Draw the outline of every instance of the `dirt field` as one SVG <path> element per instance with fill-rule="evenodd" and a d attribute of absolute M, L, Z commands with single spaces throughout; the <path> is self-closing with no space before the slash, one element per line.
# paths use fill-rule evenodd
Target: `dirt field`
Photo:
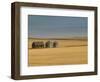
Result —
<path fill-rule="evenodd" d="M 53 65 L 59 65 L 74 64 L 84 64 L 88 63 L 87 60 L 87 40 L 81 40 L 77 39 L 76 41 L 76 39 L 74 40 L 68 39 L 70 40 L 53 40 L 56 41 L 59 43 L 57 48 L 48 48 L 36 49 L 32 49 L 32 48 L 31 46 L 33 41 L 49 41 L 47 40 L 42 39 L 44 40 L 42 40 L 38 39 L 40 40 L 34 39 L 29 39 L 28 44 L 29 48 L 27 49 L 29 49 L 28 54 L 28 59 L 29 57 L 28 61 L 28 65 L 31 66 L 38 66 Z"/>

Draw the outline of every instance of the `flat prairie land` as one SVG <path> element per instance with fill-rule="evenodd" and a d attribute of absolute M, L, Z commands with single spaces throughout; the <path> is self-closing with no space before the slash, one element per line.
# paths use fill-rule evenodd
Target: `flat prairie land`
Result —
<path fill-rule="evenodd" d="M 55 41 L 59 42 L 58 43 L 58 47 L 56 48 L 45 48 L 33 49 L 31 46 L 33 41 L 43 41 L 45 42 L 49 40 L 47 39 L 34 39 L 30 38 L 32 39 L 28 39 L 28 48 L 29 46 L 28 51 L 28 66 L 40 66 L 55 65 L 67 65 L 72 64 L 70 65 L 75 64 L 87 64 L 88 62 L 87 47 L 87 39 L 72 39 L 60 40 L 54 39 L 56 40 L 52 39 Z"/>

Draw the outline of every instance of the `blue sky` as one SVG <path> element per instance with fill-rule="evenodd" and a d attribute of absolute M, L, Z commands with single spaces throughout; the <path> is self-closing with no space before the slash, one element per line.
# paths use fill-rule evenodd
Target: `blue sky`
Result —
<path fill-rule="evenodd" d="M 50 16 L 34 15 L 29 15 L 28 18 L 28 37 L 35 38 L 65 38 L 80 37 L 87 37 L 87 32 L 88 22 L 88 18 L 86 17 L 77 17 L 61 16 Z"/>

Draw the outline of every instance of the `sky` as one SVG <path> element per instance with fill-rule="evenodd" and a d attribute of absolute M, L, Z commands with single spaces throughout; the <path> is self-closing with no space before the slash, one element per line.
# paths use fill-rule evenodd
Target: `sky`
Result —
<path fill-rule="evenodd" d="M 28 37 L 33 38 L 66 38 L 81 37 L 87 37 L 88 20 L 88 18 L 86 17 L 78 17 L 62 16 L 47 16 L 43 15 L 45 16 L 41 15 L 28 15 Z"/>

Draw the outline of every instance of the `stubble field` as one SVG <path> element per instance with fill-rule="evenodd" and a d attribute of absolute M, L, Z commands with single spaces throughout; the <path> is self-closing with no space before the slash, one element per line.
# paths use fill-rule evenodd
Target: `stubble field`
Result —
<path fill-rule="evenodd" d="M 28 39 L 28 48 L 29 46 L 28 51 L 28 66 L 40 66 L 55 65 L 61 65 L 76 64 L 84 64 L 88 63 L 87 52 L 87 39 L 74 39 L 58 40 L 53 40 L 56 41 L 58 42 L 58 47 L 56 48 L 44 48 L 34 49 L 30 46 L 32 46 L 32 42 L 35 41 L 41 41 L 45 42 L 49 40 L 47 39 L 30 39 L 32 38 Z"/>

